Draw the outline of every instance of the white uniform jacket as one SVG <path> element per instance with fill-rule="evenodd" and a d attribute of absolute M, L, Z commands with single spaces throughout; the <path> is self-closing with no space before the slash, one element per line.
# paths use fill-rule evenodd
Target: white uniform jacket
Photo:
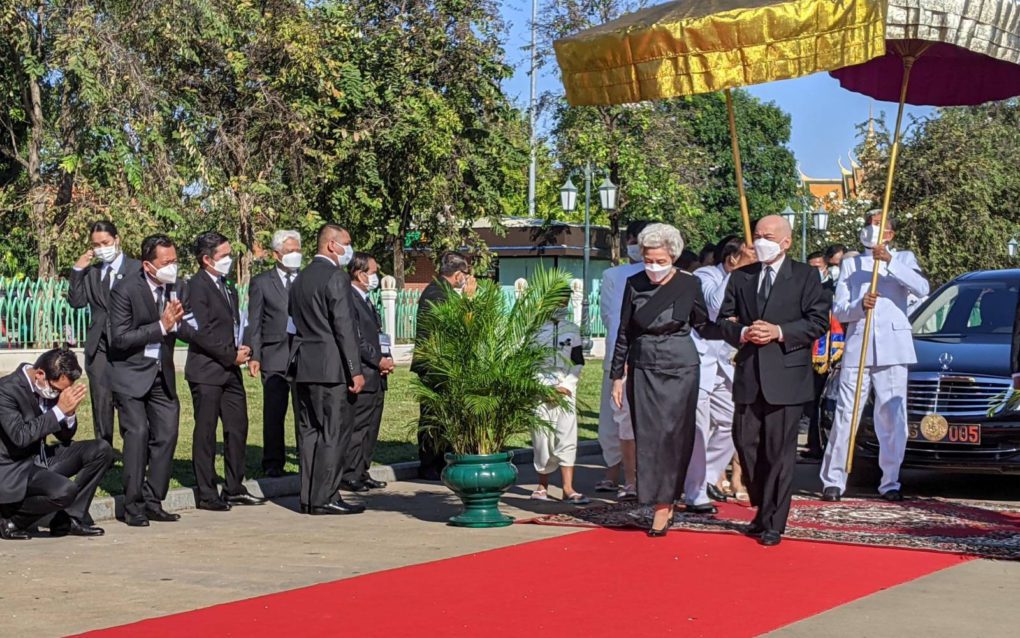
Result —
<path fill-rule="evenodd" d="M 908 298 L 911 294 L 923 298 L 929 294 L 929 285 L 913 253 L 909 251 L 892 251 L 892 260 L 887 264 L 881 261 L 877 291 L 879 295 L 872 319 L 871 340 L 867 358 L 867 366 L 909 365 L 916 362 L 910 322 L 908 318 Z M 863 306 L 863 298 L 870 290 L 874 260 L 870 250 L 864 254 L 842 262 L 834 298 L 833 313 L 845 327 L 845 349 L 843 358 L 845 365 L 856 367 L 860 361 L 866 312 Z"/>

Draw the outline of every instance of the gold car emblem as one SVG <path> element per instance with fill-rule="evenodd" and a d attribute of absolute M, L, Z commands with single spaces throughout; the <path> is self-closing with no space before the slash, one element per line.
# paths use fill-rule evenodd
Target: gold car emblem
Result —
<path fill-rule="evenodd" d="M 920 426 L 921 432 L 925 439 L 931 442 L 935 442 L 943 440 L 948 432 L 948 423 L 946 419 L 940 415 L 936 414 L 929 414 L 921 420 Z"/>

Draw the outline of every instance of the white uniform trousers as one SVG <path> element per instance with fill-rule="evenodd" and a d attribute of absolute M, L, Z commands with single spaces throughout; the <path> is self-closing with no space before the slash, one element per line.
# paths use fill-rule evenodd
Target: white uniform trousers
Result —
<path fill-rule="evenodd" d="M 630 426 L 630 412 L 626 393 L 624 393 L 622 408 L 617 409 L 612 399 L 612 391 L 613 381 L 605 371 L 603 381 L 599 416 L 598 439 L 606 466 L 611 467 L 621 464 L 622 458 L 620 447 L 620 432 L 622 426 Z"/>
<path fill-rule="evenodd" d="M 901 489 L 899 474 L 905 451 L 908 434 L 907 409 L 906 401 L 908 380 L 908 365 L 893 365 L 889 366 L 871 366 L 866 368 L 863 380 L 860 406 L 862 411 L 873 385 L 875 392 L 874 417 L 875 432 L 880 445 L 879 462 L 882 472 L 882 478 L 878 493 Z M 856 383 L 859 367 L 842 367 L 840 375 L 837 407 L 820 473 L 824 487 L 835 487 L 844 493 L 847 481 L 846 464 Z"/>
<path fill-rule="evenodd" d="M 539 417 L 549 423 L 553 429 L 532 432 L 532 439 L 534 454 L 533 460 L 536 471 L 541 474 L 550 474 L 562 466 L 570 467 L 575 466 L 577 446 L 577 418 L 575 397 L 567 397 L 568 408 L 540 406 L 537 411 Z"/>
<path fill-rule="evenodd" d="M 732 383 L 718 370 L 711 391 L 700 390 L 697 406 L 695 444 L 685 481 L 685 504 L 702 505 L 710 502 L 707 492 L 707 484 L 716 483 L 735 454 L 735 446 L 732 434 L 734 407 L 732 396 Z"/>

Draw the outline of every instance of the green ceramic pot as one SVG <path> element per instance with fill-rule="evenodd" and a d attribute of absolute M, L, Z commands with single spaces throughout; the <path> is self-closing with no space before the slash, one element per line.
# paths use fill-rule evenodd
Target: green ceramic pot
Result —
<path fill-rule="evenodd" d="M 456 526 L 481 528 L 488 527 L 498 527 L 510 525 L 514 519 L 501 513 L 498 508 L 501 495 L 516 482 L 518 471 L 511 461 L 513 452 L 485 455 L 468 455 L 446 454 L 447 465 L 442 472 L 442 482 L 462 500 L 464 507 L 463 511 L 450 519 L 450 524 Z"/>

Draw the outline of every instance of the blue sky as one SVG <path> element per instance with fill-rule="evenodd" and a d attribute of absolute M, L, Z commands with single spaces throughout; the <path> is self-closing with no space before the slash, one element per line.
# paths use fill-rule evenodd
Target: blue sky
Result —
<path fill-rule="evenodd" d="M 847 154 L 856 144 L 856 124 L 866 121 L 871 106 L 877 116 L 883 111 L 890 126 L 894 121 L 897 106 L 893 103 L 879 102 L 865 96 L 841 89 L 836 81 L 826 74 L 818 74 L 804 78 L 751 87 L 749 92 L 764 100 L 774 102 L 792 116 L 792 136 L 790 144 L 803 171 L 810 177 L 836 177 L 840 175 L 837 159 L 842 157 L 844 166 L 848 165 Z M 526 47 L 530 46 L 530 2 L 526 0 L 503 0 L 503 15 L 509 26 L 509 39 L 505 46 L 508 59 L 515 69 L 515 76 L 504 84 L 505 90 L 523 106 L 527 105 L 530 88 L 528 73 L 530 63 Z M 555 68 L 545 68 L 539 78 L 539 92 L 561 90 Z M 930 108 L 908 107 L 906 123 L 910 122 L 910 115 L 923 116 L 932 112 Z"/>

